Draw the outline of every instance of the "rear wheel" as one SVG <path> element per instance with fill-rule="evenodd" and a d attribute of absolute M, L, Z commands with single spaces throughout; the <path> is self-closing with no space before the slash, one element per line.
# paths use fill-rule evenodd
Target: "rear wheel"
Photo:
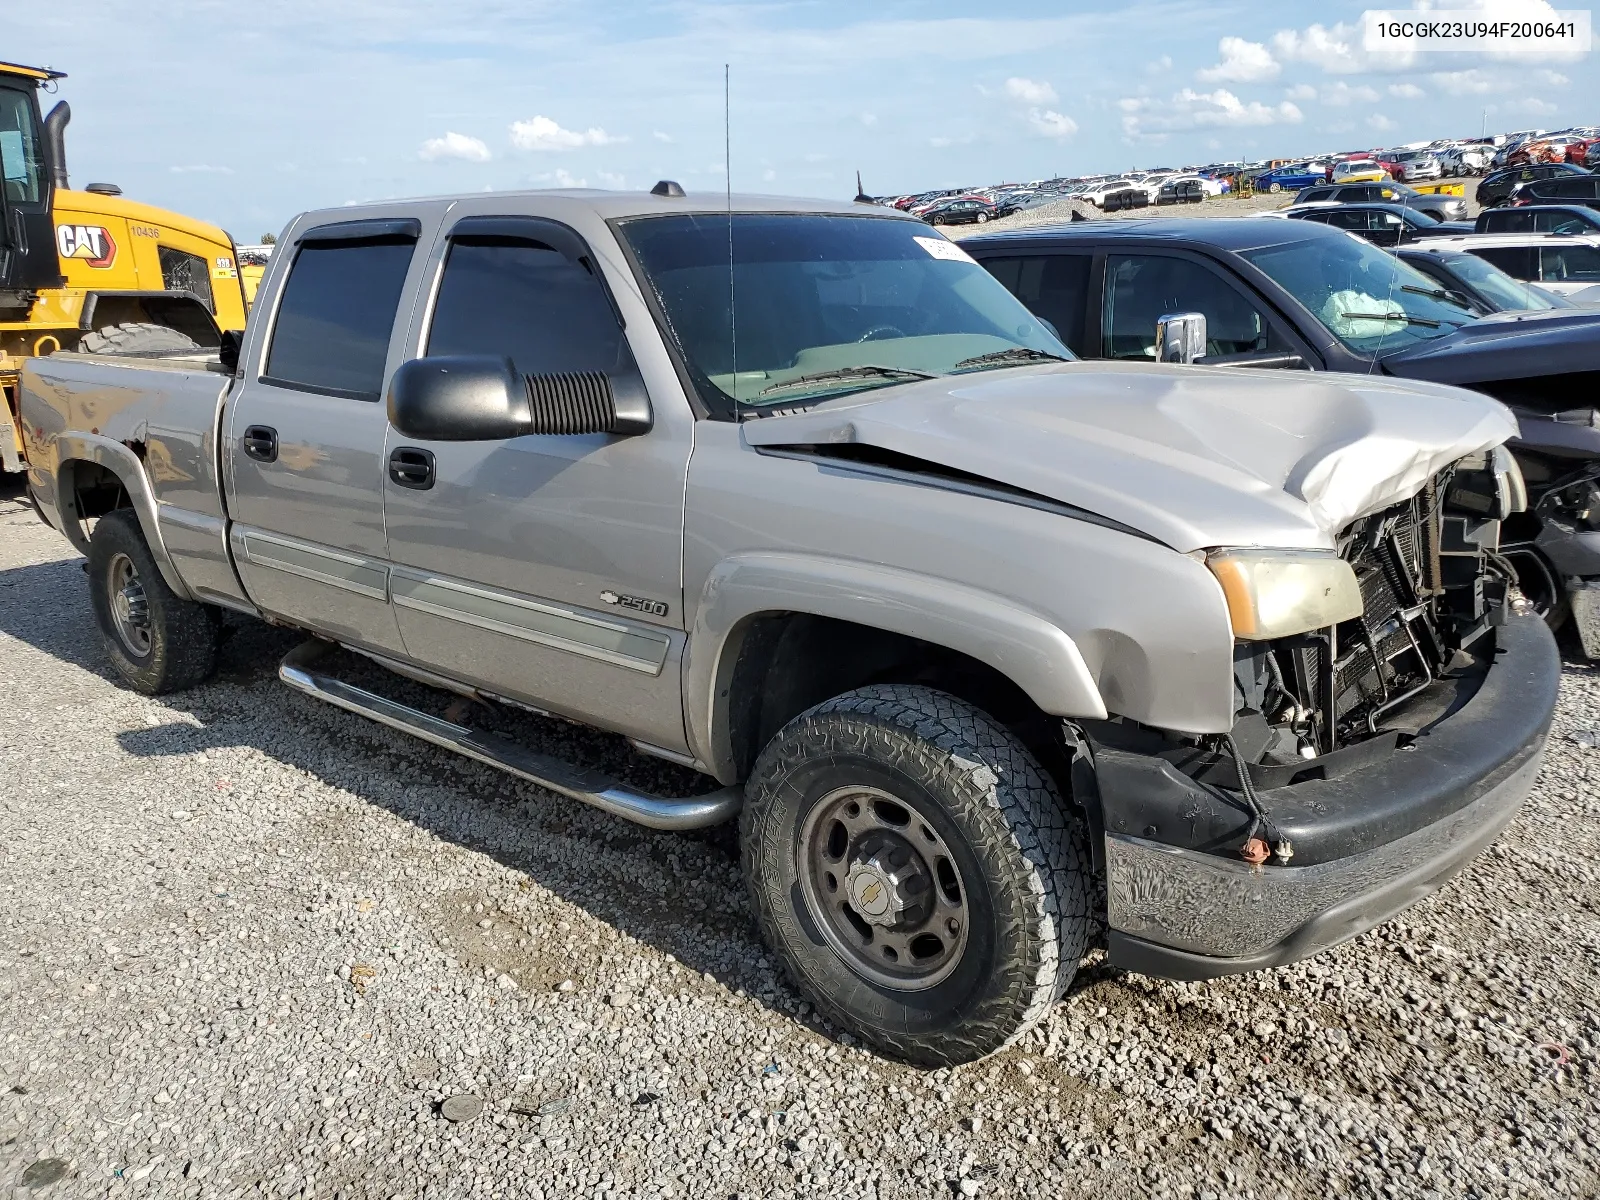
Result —
<path fill-rule="evenodd" d="M 185 334 L 164 326 L 145 323 L 128 322 L 98 329 L 83 336 L 79 343 L 79 349 L 86 353 L 129 356 L 152 356 L 199 352 L 202 348 Z"/>
<path fill-rule="evenodd" d="M 1000 1049 L 1032 1027 L 1062 995 L 1086 947 L 1091 927 L 1091 867 L 1084 834 L 1048 775 L 1015 736 L 974 706 L 931 688 L 877 685 L 846 693 L 803 714 L 778 733 L 760 755 L 747 785 L 740 827 L 745 871 L 762 933 L 792 977 L 827 1018 L 895 1057 L 929 1067 L 969 1061 Z"/>
<path fill-rule="evenodd" d="M 1270 183 L 1268 188 L 1268 192 L 1274 194 L 1278 193 L 1282 191 L 1282 187 L 1281 183 L 1275 181 Z"/>
<path fill-rule="evenodd" d="M 178 596 L 163 579 L 131 509 L 118 509 L 100 518 L 90 540 L 88 563 L 91 599 L 107 653 L 115 670 L 133 689 L 148 694 L 159 694 L 193 687 L 208 677 L 215 666 L 220 631 L 216 611 Z"/>

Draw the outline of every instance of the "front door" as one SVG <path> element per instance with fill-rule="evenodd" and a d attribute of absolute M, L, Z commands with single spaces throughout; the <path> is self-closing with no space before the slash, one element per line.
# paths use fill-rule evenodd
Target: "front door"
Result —
<path fill-rule="evenodd" d="M 680 682 L 683 633 L 681 584 L 683 491 L 694 431 L 691 414 L 657 409 L 654 428 L 642 435 L 527 436 L 492 442 L 418 441 L 389 430 L 386 454 L 397 464 L 384 485 L 395 613 L 411 657 L 451 676 L 671 750 L 685 750 Z M 492 215 L 491 201 L 457 207 L 457 220 L 432 257 L 438 280 L 430 316 L 410 343 L 420 355 L 508 355 L 524 375 L 603 371 L 617 393 L 644 387 L 596 258 L 573 230 L 545 219 Z"/>
<path fill-rule="evenodd" d="M 403 645 L 388 601 L 382 451 L 387 424 L 382 397 L 393 330 L 421 228 L 416 219 L 347 222 L 308 230 L 293 246 L 278 252 L 294 254 L 265 347 L 253 347 L 244 377 L 228 405 L 231 538 L 246 593 L 264 611 L 357 645 L 398 652 Z"/>

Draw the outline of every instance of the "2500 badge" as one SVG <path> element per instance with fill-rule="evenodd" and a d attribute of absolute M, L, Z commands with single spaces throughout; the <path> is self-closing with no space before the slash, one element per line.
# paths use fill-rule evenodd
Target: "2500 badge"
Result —
<path fill-rule="evenodd" d="M 608 590 L 600 592 L 600 599 L 606 604 L 660 618 L 666 617 L 668 613 L 668 605 L 661 601 L 621 594 Z"/>

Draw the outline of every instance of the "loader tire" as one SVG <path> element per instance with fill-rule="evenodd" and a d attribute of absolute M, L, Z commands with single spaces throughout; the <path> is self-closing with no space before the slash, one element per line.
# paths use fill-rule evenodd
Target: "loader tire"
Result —
<path fill-rule="evenodd" d="M 221 631 L 218 610 L 180 597 L 165 583 L 132 509 L 117 509 L 99 519 L 90 540 L 88 562 L 91 601 L 110 661 L 118 676 L 137 692 L 154 695 L 188 689 L 206 680 L 215 668 Z"/>
<path fill-rule="evenodd" d="M 794 981 L 829 1021 L 894 1057 L 921 1066 L 945 1066 L 977 1059 L 1011 1044 L 1050 1011 L 1074 976 L 1094 925 L 1092 867 L 1083 824 L 1029 750 L 1007 729 L 970 703 L 923 686 L 881 685 L 855 689 L 802 713 L 776 734 L 757 759 L 747 786 L 740 830 L 744 871 L 761 932 Z"/>
<path fill-rule="evenodd" d="M 145 323 L 128 322 L 98 329 L 83 336 L 78 347 L 83 353 L 138 357 L 150 357 L 198 352 L 203 348 L 186 335 L 168 327 Z"/>

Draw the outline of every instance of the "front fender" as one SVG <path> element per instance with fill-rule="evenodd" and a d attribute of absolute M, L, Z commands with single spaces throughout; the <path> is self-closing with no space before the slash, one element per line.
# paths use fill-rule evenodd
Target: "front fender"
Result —
<path fill-rule="evenodd" d="M 53 510 L 45 513 L 47 520 L 65 535 L 79 551 L 87 555 L 88 545 L 77 508 L 72 472 L 78 462 L 94 463 L 113 473 L 121 483 L 138 518 L 142 532 L 165 582 L 181 599 L 193 598 L 171 558 L 161 533 L 156 500 L 143 464 L 134 451 L 120 442 L 102 435 L 83 433 L 59 434 L 54 440 L 54 454 L 56 465 L 54 494 L 41 503 Z"/>
<path fill-rule="evenodd" d="M 731 779 L 735 772 L 725 708 L 738 647 L 737 629 L 761 613 L 794 612 L 841 620 L 930 642 L 990 665 L 1018 685 L 1046 714 L 1103 720 L 1108 712 L 1096 682 L 1074 640 L 1044 616 L 995 595 L 895 568 L 857 561 L 787 553 L 750 553 L 725 558 L 706 577 L 690 634 L 684 680 L 687 731 L 691 747 L 719 778 Z"/>

